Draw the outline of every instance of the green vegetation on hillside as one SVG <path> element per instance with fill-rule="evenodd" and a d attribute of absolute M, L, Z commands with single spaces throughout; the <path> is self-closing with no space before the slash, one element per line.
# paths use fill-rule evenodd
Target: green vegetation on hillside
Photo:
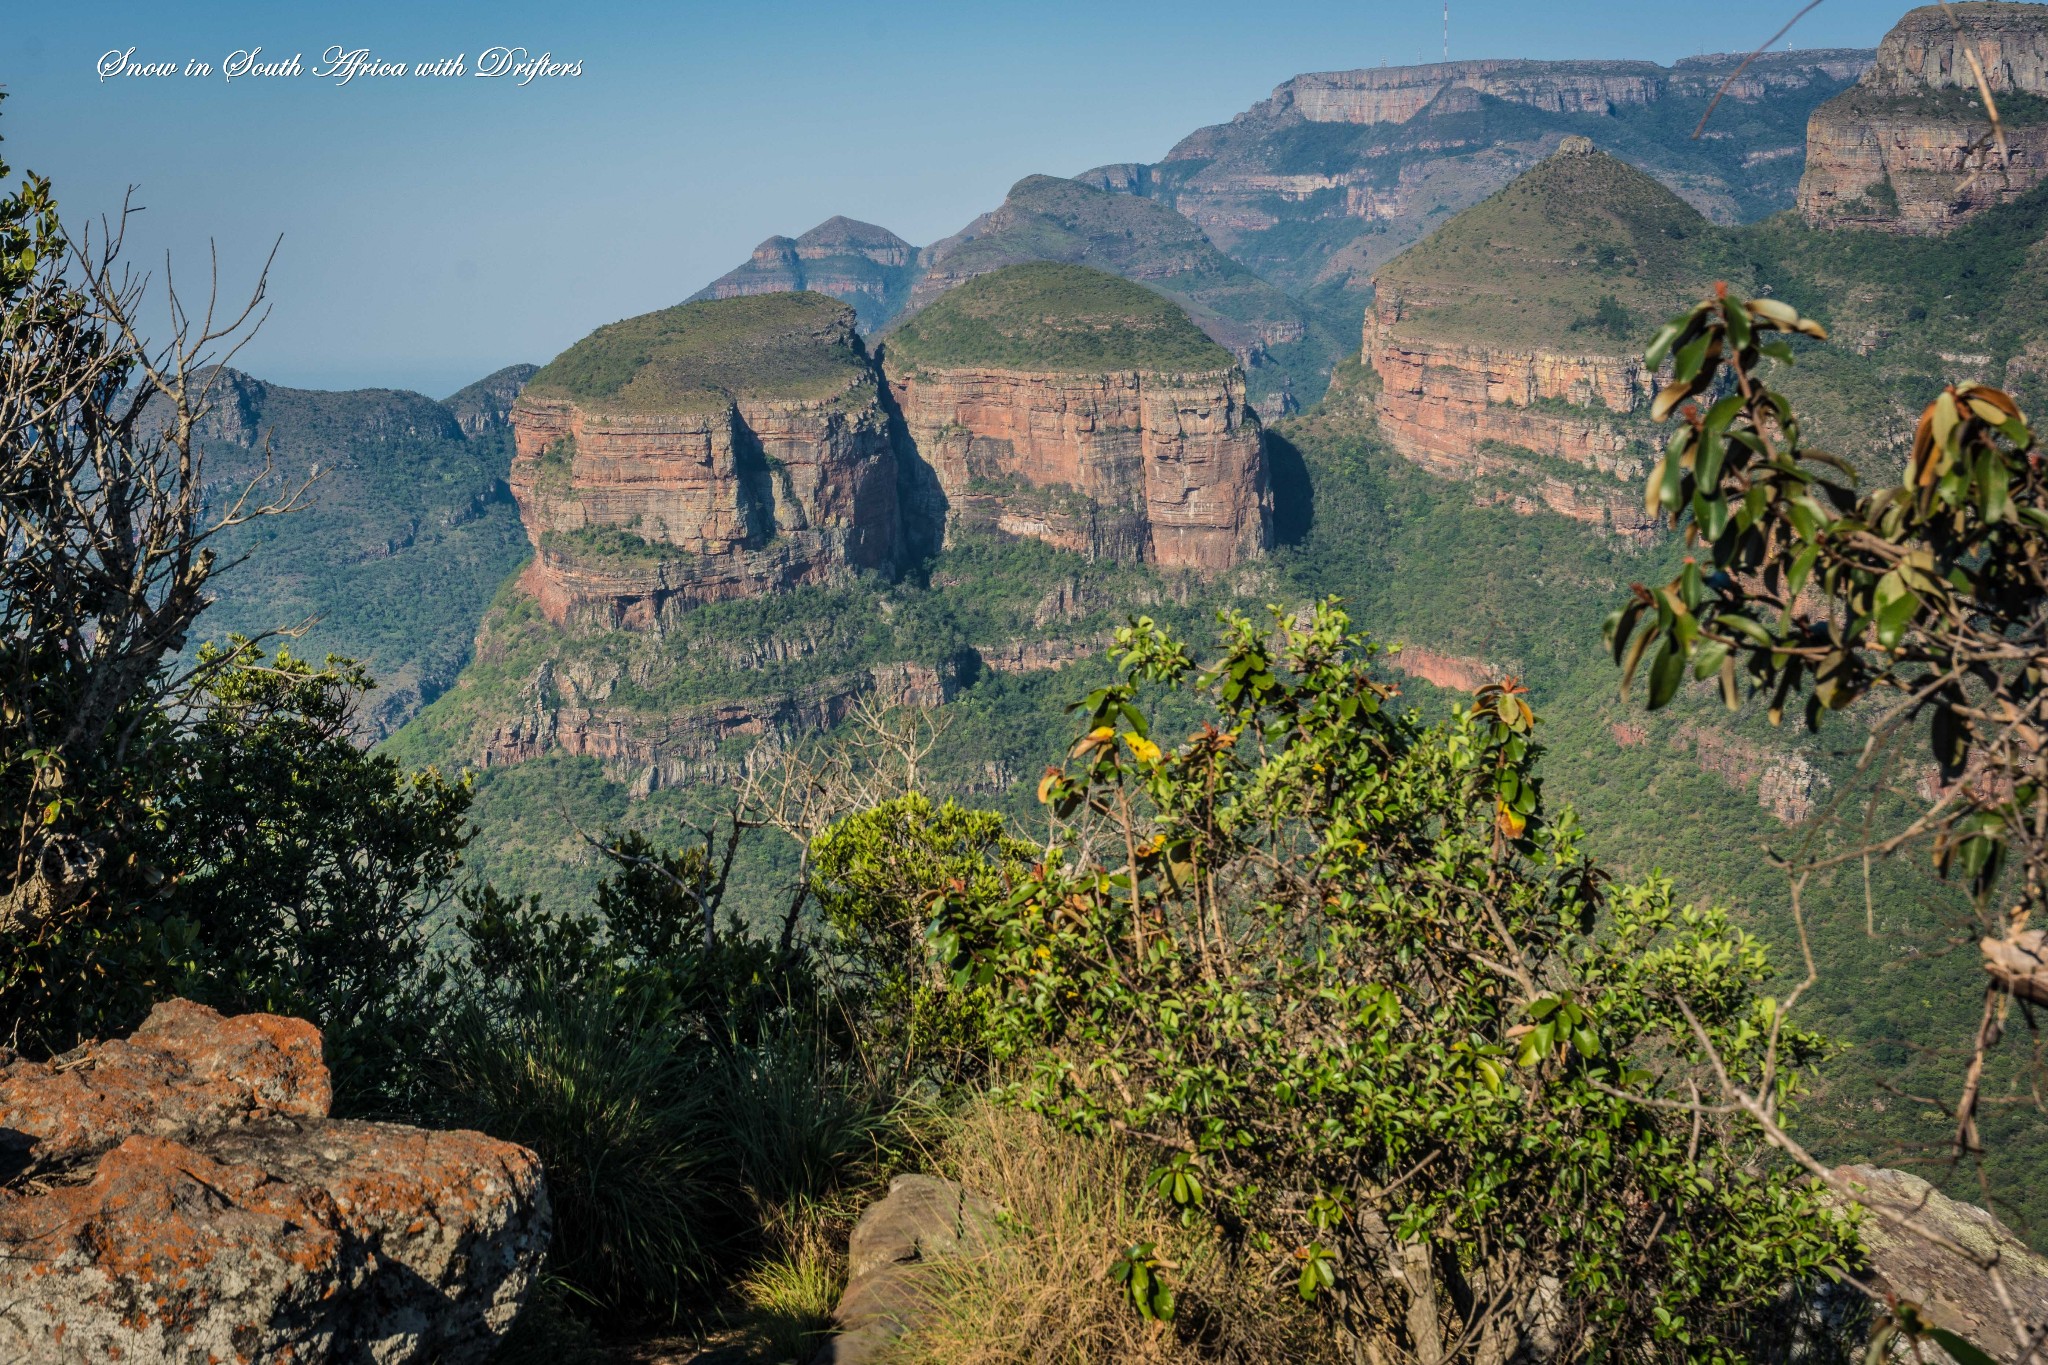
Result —
<path fill-rule="evenodd" d="M 1069 372 L 1110 370 L 1207 371 L 1233 367 L 1234 357 L 1202 333 L 1175 302 L 1142 286 L 1093 268 L 1053 262 L 1035 262 L 1004 267 L 952 289 L 890 333 L 885 354 L 894 367 L 988 366 Z"/>
<path fill-rule="evenodd" d="M 1254 357 L 1246 378 L 1254 402 L 1268 404 L 1284 392 L 1295 402 L 1311 402 L 1320 395 L 1328 369 L 1356 331 L 1355 317 L 1327 315 L 1294 299 L 1216 247 L 1198 226 L 1166 205 L 1051 176 L 1033 174 L 1014 185 L 1001 206 L 958 237 L 935 243 L 925 254 L 929 273 L 953 280 L 1029 261 L 1052 261 L 1089 266 L 1131 279 L 1180 303 L 1203 331 L 1233 352 Z"/>
<path fill-rule="evenodd" d="M 511 457 L 510 433 L 498 419 L 466 435 L 448 406 L 411 393 L 383 390 L 331 392 L 288 389 L 230 374 L 221 388 L 222 415 L 202 425 L 199 448 L 212 502 L 222 507 L 258 476 L 257 500 L 277 499 L 315 473 L 297 511 L 232 528 L 215 543 L 226 567 L 208 583 L 217 600 L 200 625 L 205 639 L 308 626 L 293 647 L 305 658 L 337 653 L 364 662 L 379 686 L 362 721 L 373 735 L 387 733 L 448 687 L 469 658 L 477 626 L 496 589 L 530 552 L 504 480 Z M 467 390 L 449 402 L 474 402 Z"/>
<path fill-rule="evenodd" d="M 532 396 L 566 399 L 615 413 L 722 409 L 736 399 L 824 399 L 848 390 L 866 372 L 867 362 L 850 307 L 826 295 L 806 292 L 768 294 L 683 304 L 601 327 L 534 374 L 525 391 Z"/>
<path fill-rule="evenodd" d="M 1554 155 L 1494 196 L 1459 215 L 1378 273 L 1380 297 L 1414 301 L 1414 316 L 1428 318 L 1417 330 L 1431 338 L 1564 350 L 1575 344 L 1622 353 L 1678 300 L 1697 294 L 1726 268 L 1721 231 L 1663 186 L 1618 158 L 1597 152 Z"/>

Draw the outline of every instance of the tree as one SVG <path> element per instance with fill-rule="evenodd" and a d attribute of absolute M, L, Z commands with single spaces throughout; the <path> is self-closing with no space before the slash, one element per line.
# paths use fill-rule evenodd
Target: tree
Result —
<path fill-rule="evenodd" d="M 333 657 L 319 670 L 283 650 L 269 659 L 232 640 L 225 650 L 203 649 L 191 721 L 174 740 L 181 761 L 155 799 L 162 818 L 158 855 L 171 873 L 159 899 L 164 912 L 193 927 L 194 995 L 230 1012 L 261 1011 L 306 1017 L 321 1027 L 341 1113 L 414 1113 L 423 1057 L 430 1051 L 445 970 L 436 962 L 431 939 L 453 897 L 466 831 L 470 789 L 431 770 L 404 774 L 390 758 L 358 749 L 351 733 L 357 702 L 372 684 L 359 665 Z M 236 660 L 225 670 L 211 667 L 220 657 Z"/>
<path fill-rule="evenodd" d="M 1951 1160 L 1983 1154 L 1977 1121 L 1988 1052 L 2002 1039 L 2016 1000 L 2048 1002 L 2048 939 L 2034 926 L 2048 896 L 2048 475 L 2032 431 L 2009 394 L 1975 383 L 1947 386 L 1922 413 L 1900 476 L 1863 491 L 1851 463 L 1811 446 L 1790 402 L 1766 382 L 1766 362 L 1792 363 L 1791 335 L 1825 339 L 1825 329 L 1773 299 L 1741 300 L 1724 286 L 1657 334 L 1645 362 L 1673 367 L 1651 416 L 1680 420 L 1647 489 L 1645 505 L 1683 526 L 1693 553 L 1674 580 L 1653 591 L 1639 583 L 1605 627 L 1626 688 L 1646 668 L 1650 708 L 1667 705 L 1688 677 L 1715 678 L 1731 711 L 1749 694 L 1765 698 L 1773 724 L 1799 702 L 1812 729 L 1830 712 L 1849 712 L 1866 730 L 1860 765 L 1871 771 L 1913 726 L 1925 723 L 1929 799 L 1903 828 L 1788 867 L 1794 924 L 1806 936 L 1800 893 L 1808 877 L 1829 867 L 1927 846 L 1940 874 L 1964 881 L 1974 897 L 1989 984 L 1955 1102 Z M 1824 1179 L 1835 1179 L 1782 1126 L 1770 1101 L 1731 1079 L 1718 1097 L 1755 1115 L 1776 1143 Z M 1995 1259 L 1887 1211 L 1927 1239 L 1981 1268 L 2001 1301 L 2012 1304 Z M 2048 1329 L 2030 1328 L 2022 1307 L 2009 1308 L 2011 1333 L 2029 1358 L 2048 1343 Z M 1818 976 L 1810 953 L 1790 1006 Z"/>
<path fill-rule="evenodd" d="M 1765 1162 L 1762 1135 L 1741 1113 L 1692 1107 L 1720 1066 L 1782 1104 L 1820 1040 L 1777 1026 L 1763 948 L 1714 911 L 1678 906 L 1661 879 L 1614 889 L 1582 850 L 1574 817 L 1543 810 L 1532 712 L 1514 684 L 1493 685 L 1437 726 L 1398 711 L 1342 611 L 1327 602 L 1269 629 L 1228 616 L 1215 664 L 1198 670 L 1184 645 L 1145 619 L 1118 633 L 1123 677 L 1080 702 L 1087 731 L 1039 792 L 1066 826 L 1044 858 L 1005 895 L 966 885 L 940 903 L 939 935 L 959 986 L 989 989 L 996 1048 L 1027 1073 L 1020 1098 L 1075 1130 L 1135 1134 L 1159 1146 L 1158 1194 L 1323 1305 L 1356 1361 L 1569 1359 L 1599 1344 L 1625 1358 L 1737 1359 L 1782 1353 L 1799 1330 L 1789 1287 L 1810 1283 L 1853 1253 L 1853 1233 L 1803 1174 Z M 1140 702 L 1147 687 L 1205 699 L 1212 718 L 1176 748 L 1155 737 Z M 1140 1312 L 1171 1314 L 1150 1248 L 1128 1280 Z"/>
<path fill-rule="evenodd" d="M 170 875 L 158 853 L 156 796 L 177 760 L 177 714 L 207 673 L 233 662 L 221 655 L 195 665 L 184 655 L 216 561 L 209 543 L 227 527 L 292 506 L 295 496 L 257 507 L 245 495 L 209 509 L 192 436 L 211 399 L 213 346 L 242 336 L 264 293 L 260 280 L 248 304 L 231 318 L 187 314 L 167 287 L 172 339 L 154 348 L 140 338 L 134 318 L 148 282 L 121 267 L 121 222 L 76 241 L 63 229 L 48 179 L 30 174 L 0 201 L 0 645 L 0 814 L 12 844 L 0 857 L 0 934 L 19 949 L 0 965 L 0 990 L 19 1041 L 66 1046 L 76 1030 L 125 1013 L 175 982 L 190 947 L 184 929 L 156 915 L 137 915 Z"/>

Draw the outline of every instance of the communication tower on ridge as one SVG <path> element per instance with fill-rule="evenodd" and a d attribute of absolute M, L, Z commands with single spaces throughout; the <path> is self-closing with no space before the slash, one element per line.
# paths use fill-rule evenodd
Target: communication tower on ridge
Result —
<path fill-rule="evenodd" d="M 1448 35 L 1449 5 L 1448 0 L 1444 0 L 1443 11 L 1443 61 L 1448 63 Z"/>

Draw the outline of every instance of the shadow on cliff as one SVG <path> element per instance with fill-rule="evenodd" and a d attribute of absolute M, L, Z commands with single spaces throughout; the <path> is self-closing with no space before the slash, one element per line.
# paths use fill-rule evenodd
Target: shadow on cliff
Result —
<path fill-rule="evenodd" d="M 898 571 L 905 574 L 918 573 L 942 548 L 950 503 L 937 475 L 912 438 L 884 369 L 886 343 L 878 343 L 872 348 L 871 359 L 891 443 L 896 455 L 899 530 Z"/>
<path fill-rule="evenodd" d="M 1273 534 L 1276 545 L 1296 545 L 1305 541 L 1313 527 L 1314 515 L 1313 485 L 1304 458 L 1296 445 L 1285 437 L 1269 429 L 1264 434 L 1269 483 L 1273 494 Z"/>

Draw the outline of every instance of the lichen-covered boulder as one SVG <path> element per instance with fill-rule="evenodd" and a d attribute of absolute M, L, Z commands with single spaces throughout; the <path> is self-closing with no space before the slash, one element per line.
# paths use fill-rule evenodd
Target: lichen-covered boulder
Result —
<path fill-rule="evenodd" d="M 1957 1333 L 1999 1361 L 2017 1360 L 2021 1353 L 2007 1312 L 1980 1264 L 1996 1257 L 2009 1296 L 2033 1336 L 2048 1325 L 2048 1259 L 2032 1251 L 2020 1238 L 1981 1207 L 1950 1199 L 1919 1177 L 1903 1171 L 1865 1166 L 1846 1166 L 1836 1172 L 1872 1211 L 1862 1222 L 1862 1235 L 1870 1261 L 1870 1275 L 1879 1289 L 1917 1305 L 1923 1322 Z M 1974 1262 L 1881 1214 L 1889 1213 L 1969 1250 Z"/>
<path fill-rule="evenodd" d="M 459 1362 L 485 1360 L 517 1314 L 545 1251 L 550 1216 L 538 1161 L 530 1151 L 480 1135 L 328 1118 L 331 1089 L 317 1030 L 303 1021 L 255 1014 L 227 1019 L 202 1006 L 176 1000 L 160 1006 L 129 1039 L 88 1045 L 46 1064 L 0 1053 L 0 1302 L 0 1359 L 59 1363 L 108 1361 L 224 1362 Z"/>

